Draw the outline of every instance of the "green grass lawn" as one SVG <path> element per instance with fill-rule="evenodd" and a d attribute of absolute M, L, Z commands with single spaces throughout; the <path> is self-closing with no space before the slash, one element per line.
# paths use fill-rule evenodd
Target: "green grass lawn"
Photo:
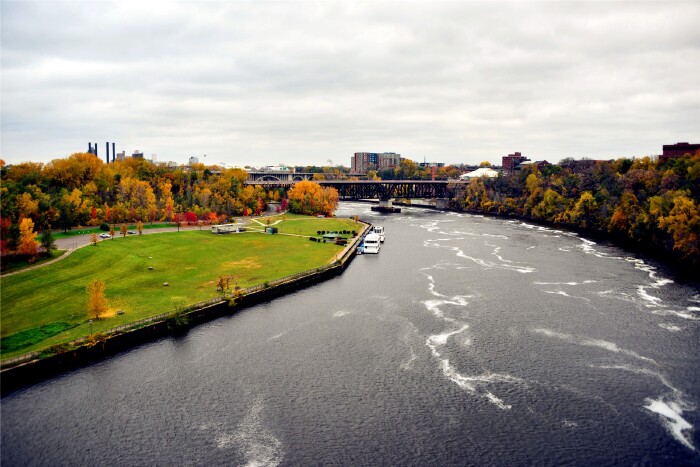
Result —
<path fill-rule="evenodd" d="M 50 261 L 54 259 L 59 257 L 64 254 L 66 250 L 51 250 L 47 256 L 42 256 L 38 258 L 35 262 L 30 264 L 28 259 L 24 258 L 20 260 L 10 259 L 4 258 L 2 266 L 2 274 L 13 272 L 19 270 L 24 269 L 31 266 L 35 266 L 45 262 Z"/>
<path fill-rule="evenodd" d="M 280 233 L 284 233 L 318 237 L 317 231 L 343 231 L 343 230 L 360 232 L 364 225 L 345 218 L 316 218 L 305 216 L 290 214 L 286 214 L 283 218 L 287 219 L 274 225 Z M 282 218 L 282 216 L 270 217 L 270 225 Z M 257 219 L 265 225 L 268 218 L 265 217 Z M 263 227 L 256 224 L 252 223 L 250 228 Z M 350 235 L 345 236 L 350 237 Z"/>
<path fill-rule="evenodd" d="M 86 312 L 87 295 L 85 289 L 90 279 L 99 278 L 105 282 L 107 299 L 113 310 L 123 310 L 124 314 L 93 321 L 93 331 L 98 332 L 172 310 L 176 307 L 217 297 L 216 284 L 219 273 L 232 276 L 231 286 L 237 285 L 242 288 L 260 284 L 330 263 L 343 248 L 335 245 L 311 242 L 307 238 L 283 235 L 269 235 L 253 232 L 225 235 L 213 235 L 207 229 L 118 238 L 82 248 L 57 263 L 3 278 L 0 293 L 2 316 L 0 323 L 0 354 L 3 359 L 89 335 L 89 317 Z M 276 225 L 281 231 L 290 229 L 290 233 L 315 235 L 317 230 L 359 230 L 359 225 L 347 219 L 313 219 L 287 215 L 287 220 Z"/>

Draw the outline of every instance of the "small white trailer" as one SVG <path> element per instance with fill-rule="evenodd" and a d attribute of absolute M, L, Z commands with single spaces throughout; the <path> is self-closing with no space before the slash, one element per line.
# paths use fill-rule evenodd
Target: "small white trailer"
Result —
<path fill-rule="evenodd" d="M 211 228 L 213 234 L 222 234 L 235 233 L 244 232 L 245 228 L 241 225 L 237 224 L 222 224 L 218 225 L 213 225 Z"/>

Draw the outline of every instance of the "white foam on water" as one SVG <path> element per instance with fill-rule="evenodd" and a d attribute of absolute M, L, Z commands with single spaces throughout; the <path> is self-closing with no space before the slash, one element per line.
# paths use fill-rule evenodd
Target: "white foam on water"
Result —
<path fill-rule="evenodd" d="M 536 248 L 536 246 L 530 246 L 525 249 L 528 250 Z"/>
<path fill-rule="evenodd" d="M 608 290 L 596 292 L 596 296 L 597 295 L 604 298 L 610 298 L 619 300 L 631 303 L 637 303 L 636 297 L 626 293 L 610 289 Z"/>
<path fill-rule="evenodd" d="M 593 280 L 585 280 L 581 282 L 570 281 L 572 282 L 533 282 L 533 284 L 540 285 L 565 285 L 574 286 L 586 284 L 596 283 L 599 281 Z"/>
<path fill-rule="evenodd" d="M 287 330 L 272 336 L 269 339 L 268 337 L 268 341 L 275 340 L 279 339 L 281 337 L 290 331 L 291 330 Z"/>
<path fill-rule="evenodd" d="M 571 248 L 565 247 L 559 247 L 558 250 L 564 252 L 571 252 Z"/>
<path fill-rule="evenodd" d="M 457 252 L 455 256 L 472 261 L 478 265 L 488 269 L 494 268 L 495 269 L 499 269 L 512 270 L 521 273 L 531 273 L 536 271 L 535 268 L 527 266 L 521 266 L 514 264 L 509 264 L 506 262 L 501 262 L 499 263 L 480 258 L 473 257 L 465 254 L 459 247 L 442 245 L 437 243 L 439 241 L 445 241 L 456 240 L 454 239 L 441 239 L 437 240 L 424 240 L 424 246 L 434 248 L 442 248 Z"/>
<path fill-rule="evenodd" d="M 678 326 L 666 323 L 659 323 L 658 326 L 669 331 L 676 332 L 680 331 L 684 328 L 682 328 Z"/>
<path fill-rule="evenodd" d="M 597 368 L 623 370 L 645 375 L 656 378 L 665 386 L 671 390 L 671 392 L 660 396 L 655 399 L 650 397 L 645 399 L 646 403 L 643 408 L 658 415 L 661 422 L 665 429 L 670 433 L 672 437 L 691 450 L 696 451 L 696 449 L 692 442 L 692 436 L 687 432 L 694 429 L 693 425 L 683 418 L 682 414 L 687 411 L 695 410 L 695 406 L 692 404 L 683 400 L 684 395 L 681 391 L 672 386 L 664 376 L 657 372 L 648 369 L 632 367 L 624 365 L 613 365 L 611 366 L 597 366 Z"/>
<path fill-rule="evenodd" d="M 429 311 L 439 318 L 459 326 L 448 331 L 428 336 L 424 344 L 430 349 L 432 356 L 438 360 L 443 374 L 446 378 L 456 384 L 461 388 L 473 394 L 483 397 L 504 411 L 512 407 L 506 404 L 483 386 L 498 382 L 522 382 L 521 379 L 506 375 L 489 373 L 475 376 L 467 376 L 459 373 L 455 367 L 451 365 L 449 359 L 443 357 L 440 348 L 446 345 L 451 337 L 462 334 L 470 328 L 469 324 L 452 318 L 446 317 L 440 307 L 446 304 L 464 307 L 468 305 L 467 296 L 456 296 L 448 299 L 436 290 L 433 276 L 421 271 L 429 278 L 429 293 L 442 299 L 422 301 Z M 462 346 L 471 346 L 471 340 L 467 335 L 462 342 Z M 412 351 L 412 358 L 405 365 L 410 365 L 414 360 Z"/>
<path fill-rule="evenodd" d="M 686 437 L 683 432 L 694 427 L 684 419 L 681 415 L 683 411 L 678 404 L 671 402 L 664 402 L 662 397 L 655 400 L 648 398 L 646 400 L 647 404 L 644 408 L 661 416 L 663 423 L 676 439 L 689 448 L 694 451 L 696 449 Z"/>
<path fill-rule="evenodd" d="M 566 292 L 562 290 L 554 291 L 549 291 L 541 289 L 537 289 L 543 292 L 548 294 L 552 294 L 564 296 L 570 298 L 578 299 L 590 302 L 589 298 L 570 295 Z"/>
<path fill-rule="evenodd" d="M 240 423 L 236 431 L 232 435 L 220 434 L 216 438 L 217 446 L 222 442 L 222 448 L 233 446 L 244 456 L 246 466 L 278 466 L 282 461 L 283 457 L 282 444 L 264 424 L 262 417 L 263 404 L 259 398 L 253 405 L 248 413 Z"/>
<path fill-rule="evenodd" d="M 669 309 L 659 309 L 651 311 L 654 314 L 664 316 L 672 315 L 681 318 L 688 320 L 692 320 L 695 321 L 700 320 L 700 317 L 696 316 L 689 312 L 677 310 Z"/>
<path fill-rule="evenodd" d="M 417 356 L 414 351 L 412 347 L 410 348 L 411 354 L 411 355 L 408 361 L 403 363 L 400 365 L 401 369 L 405 370 L 407 371 L 412 369 L 413 365 L 413 363 L 417 360 Z"/>
<path fill-rule="evenodd" d="M 440 359 L 442 372 L 448 379 L 456 384 L 461 388 L 471 393 L 482 396 L 502 410 L 508 410 L 513 407 L 504 403 L 505 402 L 483 387 L 485 384 L 499 382 L 520 382 L 520 379 L 508 375 L 494 374 L 489 374 L 474 376 L 466 376 L 461 374 L 450 364 L 448 359 Z"/>
<path fill-rule="evenodd" d="M 439 334 L 429 336 L 425 344 L 428 345 L 436 356 L 440 356 L 440 354 L 437 350 L 437 346 L 444 346 L 449 338 L 454 335 L 459 334 L 470 328 L 468 324 L 464 324 L 463 326 L 458 329 L 451 331 Z"/>
<path fill-rule="evenodd" d="M 700 311 L 700 307 L 690 306 L 686 308 L 688 311 Z"/>
<path fill-rule="evenodd" d="M 305 326 L 316 320 L 310 319 L 295 326 L 289 329 L 283 331 L 268 338 L 267 341 L 271 341 L 280 339 L 283 336 L 290 332 L 295 331 Z"/>
<path fill-rule="evenodd" d="M 537 329 L 533 329 L 533 332 L 544 335 L 548 337 L 556 338 L 573 344 L 584 346 L 595 347 L 610 351 L 610 352 L 619 353 L 638 359 L 652 363 L 657 364 L 657 362 L 650 358 L 640 355 L 633 351 L 621 348 L 613 342 L 603 340 L 595 339 L 578 338 L 569 334 L 556 332 L 548 329 L 539 328 Z"/>
<path fill-rule="evenodd" d="M 332 314 L 333 318 L 337 318 L 341 317 L 346 316 L 352 313 L 352 311 L 344 310 L 339 310 L 335 312 Z"/>

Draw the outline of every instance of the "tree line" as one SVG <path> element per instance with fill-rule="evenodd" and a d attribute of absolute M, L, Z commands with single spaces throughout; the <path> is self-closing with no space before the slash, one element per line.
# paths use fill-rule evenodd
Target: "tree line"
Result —
<path fill-rule="evenodd" d="M 280 202 L 280 208 L 286 208 L 287 202 L 285 190 L 270 190 L 245 184 L 247 174 L 243 169 L 207 167 L 203 164 L 175 167 L 132 158 L 107 164 L 92 154 L 77 153 L 63 159 L 57 159 L 45 164 L 30 162 L 8 165 L 0 160 L 0 247 L 4 253 L 13 252 L 28 255 L 37 250 L 36 233 L 58 228 L 68 230 L 77 226 L 147 222 L 196 223 L 200 221 L 211 223 L 222 223 L 234 216 L 245 216 L 264 213 L 270 202 Z M 305 203 L 293 202 L 289 209 L 312 214 L 332 214 L 338 199 L 331 194 L 318 203 Z"/>
<path fill-rule="evenodd" d="M 497 214 L 524 218 L 604 233 L 618 240 L 668 253 L 675 259 L 689 266 L 700 266 L 700 151 L 664 161 L 648 157 L 632 159 L 625 158 L 609 161 L 575 161 L 567 158 L 558 164 L 545 166 L 540 169 L 531 163 L 514 175 L 471 180 L 460 206 L 468 212 Z"/>

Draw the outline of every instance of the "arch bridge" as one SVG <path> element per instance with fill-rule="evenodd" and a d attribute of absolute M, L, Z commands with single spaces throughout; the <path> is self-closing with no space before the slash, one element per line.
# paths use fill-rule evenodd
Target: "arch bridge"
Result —
<path fill-rule="evenodd" d="M 313 173 L 296 173 L 280 170 L 272 170 L 268 171 L 249 171 L 246 181 L 247 184 L 262 184 L 259 182 L 282 183 L 292 183 L 304 180 L 311 180 L 313 176 Z"/>

